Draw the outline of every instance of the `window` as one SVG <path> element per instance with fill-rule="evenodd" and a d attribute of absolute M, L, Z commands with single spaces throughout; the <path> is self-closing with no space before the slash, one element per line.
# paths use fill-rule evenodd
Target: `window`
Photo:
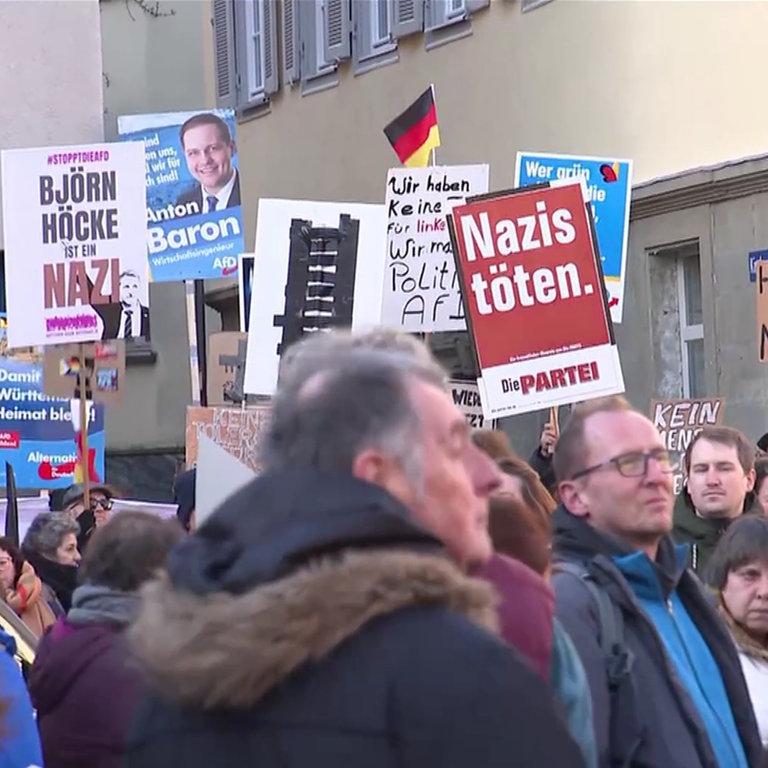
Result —
<path fill-rule="evenodd" d="M 236 108 L 241 114 L 268 104 L 270 96 L 279 90 L 277 54 L 277 0 L 213 0 L 213 23 L 217 105 L 224 108 Z"/>
<path fill-rule="evenodd" d="M 678 300 L 682 362 L 683 397 L 706 397 L 705 364 L 703 322 L 702 291 L 699 253 L 697 244 L 689 252 L 681 254 L 677 260 Z"/>
<path fill-rule="evenodd" d="M 424 12 L 425 16 L 424 26 L 426 49 L 430 50 L 439 46 L 470 35 L 472 31 L 470 16 L 474 13 L 490 5 L 490 0 L 425 0 Z"/>
<path fill-rule="evenodd" d="M 247 2 L 244 7 L 246 24 L 245 37 L 247 67 L 246 72 L 246 81 L 248 98 L 253 99 L 263 91 L 264 81 L 263 28 L 264 30 L 263 5 L 257 2 Z"/>
<path fill-rule="evenodd" d="M 352 14 L 353 43 L 352 50 L 353 74 L 359 75 L 376 68 L 399 61 L 397 45 L 393 32 L 395 20 L 393 11 L 398 4 L 390 0 L 373 0 L 365 3 L 353 2 L 351 10 Z"/>
<path fill-rule="evenodd" d="M 338 61 L 350 58 L 351 38 L 350 0 L 282 0 L 283 21 L 283 61 L 284 77 L 289 84 L 301 83 L 304 96 L 339 84 L 338 71 Z"/>
<path fill-rule="evenodd" d="M 391 31 L 390 4 L 389 0 L 373 0 L 371 9 L 370 20 L 371 41 L 374 48 L 382 46 L 391 42 Z"/>

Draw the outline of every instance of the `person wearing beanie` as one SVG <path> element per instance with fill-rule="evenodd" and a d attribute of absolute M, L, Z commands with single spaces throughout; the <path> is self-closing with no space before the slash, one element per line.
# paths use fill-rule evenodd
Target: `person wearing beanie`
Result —
<path fill-rule="evenodd" d="M 196 478 L 196 469 L 192 468 L 179 474 L 174 484 L 174 503 L 178 504 L 177 513 L 177 517 L 182 526 L 191 534 L 196 530 L 195 513 L 196 500 L 195 496 Z"/>

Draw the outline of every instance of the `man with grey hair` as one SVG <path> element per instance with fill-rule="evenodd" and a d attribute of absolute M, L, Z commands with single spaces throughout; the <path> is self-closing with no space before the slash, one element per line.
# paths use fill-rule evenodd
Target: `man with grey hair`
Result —
<path fill-rule="evenodd" d="M 265 472 L 223 504 L 195 534 L 176 548 L 169 559 L 167 573 L 145 590 L 142 608 L 130 636 L 151 691 L 132 738 L 125 764 L 130 768 L 158 768 L 172 761 L 189 768 L 212 765 L 347 766 L 422 768 L 582 765 L 580 753 L 559 719 L 544 683 L 494 634 L 495 595 L 484 583 L 467 577 L 463 568 L 487 561 L 492 552 L 487 530 L 487 500 L 499 483 L 496 467 L 472 445 L 465 420 L 443 386 L 443 372 L 427 358 L 320 338 L 307 340 L 278 388 L 264 453 Z"/>

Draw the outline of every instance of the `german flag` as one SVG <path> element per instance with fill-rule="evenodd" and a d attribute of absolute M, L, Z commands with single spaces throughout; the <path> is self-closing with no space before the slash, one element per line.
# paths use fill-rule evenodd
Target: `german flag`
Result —
<path fill-rule="evenodd" d="M 408 167 L 419 168 L 429 166 L 430 151 L 440 146 L 440 139 L 434 94 L 434 87 L 432 84 L 413 104 L 384 128 L 384 132 L 401 162 Z"/>

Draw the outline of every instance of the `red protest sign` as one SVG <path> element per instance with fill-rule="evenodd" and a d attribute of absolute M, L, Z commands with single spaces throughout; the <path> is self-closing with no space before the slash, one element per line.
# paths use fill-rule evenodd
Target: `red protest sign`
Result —
<path fill-rule="evenodd" d="M 449 219 L 466 312 L 481 371 L 484 414 L 488 419 L 624 391 L 618 354 L 612 335 L 589 210 L 581 181 L 571 181 L 563 184 L 478 198 L 454 209 Z"/>

